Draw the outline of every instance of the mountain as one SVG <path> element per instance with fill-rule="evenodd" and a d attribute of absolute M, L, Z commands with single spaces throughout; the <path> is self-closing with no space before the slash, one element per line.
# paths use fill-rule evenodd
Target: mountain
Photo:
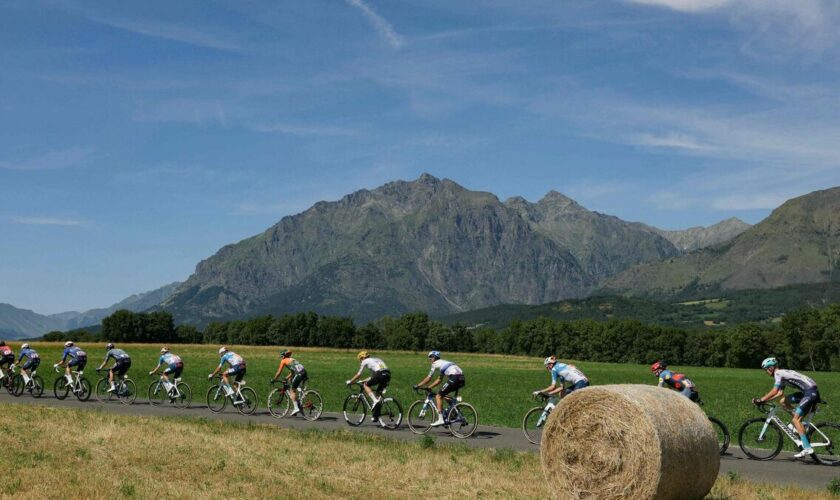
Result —
<path fill-rule="evenodd" d="M 49 315 L 42 315 L 29 310 L 20 309 L 8 304 L 0 304 L 0 336 L 11 339 L 35 337 L 51 331 L 75 329 L 97 325 L 103 319 L 117 310 L 126 309 L 136 312 L 145 311 L 159 304 L 171 295 L 180 283 L 176 282 L 149 292 L 133 295 L 107 308 L 94 309 L 81 313 L 72 311 Z"/>
<path fill-rule="evenodd" d="M 682 252 L 689 252 L 700 249 L 717 245 L 729 241 L 749 229 L 751 225 L 744 222 L 737 218 L 732 217 L 711 226 L 705 227 L 694 227 L 683 230 L 663 230 L 655 228 L 651 229 L 670 241 Z"/>
<path fill-rule="evenodd" d="M 822 283 L 840 280 L 840 187 L 811 193 L 789 200 L 775 210 L 764 220 L 727 242 L 658 263 L 639 265 L 608 279 L 604 286 L 605 290 L 633 295 L 664 296 L 688 296 L 724 290 L 753 289 L 766 289 L 801 283 Z"/>
<path fill-rule="evenodd" d="M 639 224 L 626 223 L 617 218 L 590 212 L 558 193 L 550 193 L 536 205 L 516 197 L 504 203 L 490 193 L 470 191 L 453 182 L 424 174 L 414 182 L 396 181 L 372 190 L 357 191 L 335 202 L 319 202 L 303 213 L 286 217 L 265 232 L 222 249 L 197 265 L 196 271 L 161 307 L 174 313 L 176 320 L 204 324 L 213 319 L 313 310 L 323 314 L 352 316 L 359 322 L 419 309 L 438 316 L 503 303 L 535 304 L 585 295 L 599 280 L 634 264 L 677 255 L 679 251 L 669 241 Z"/>

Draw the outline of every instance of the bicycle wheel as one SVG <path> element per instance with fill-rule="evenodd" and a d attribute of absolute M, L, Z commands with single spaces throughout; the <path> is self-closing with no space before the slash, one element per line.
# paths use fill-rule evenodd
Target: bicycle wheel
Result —
<path fill-rule="evenodd" d="M 286 416 L 290 409 L 291 403 L 286 390 L 283 388 L 276 388 L 270 392 L 268 397 L 267 404 L 270 414 L 277 418 L 282 418 Z"/>
<path fill-rule="evenodd" d="M 221 412 L 226 407 L 228 397 L 225 395 L 225 391 L 220 384 L 215 384 L 209 388 L 206 397 L 208 408 L 215 413 Z"/>
<path fill-rule="evenodd" d="M 809 427 L 807 434 L 809 440 L 815 452 L 811 457 L 817 462 L 821 464 L 835 466 L 840 464 L 840 424 L 824 422 L 822 423 L 816 423 Z"/>
<path fill-rule="evenodd" d="M 181 409 L 185 409 L 191 407 L 192 396 L 192 392 L 191 388 L 188 384 L 179 382 L 176 387 L 177 387 L 178 394 L 173 401 L 176 407 Z"/>
<path fill-rule="evenodd" d="M 526 413 L 522 423 L 522 428 L 527 440 L 533 444 L 539 445 L 541 441 L 542 430 L 547 419 L 543 418 L 544 407 L 534 407 Z"/>
<path fill-rule="evenodd" d="M 242 397 L 242 402 L 235 405 L 239 412 L 244 415 L 250 415 L 256 412 L 258 406 L 257 395 L 254 389 L 250 387 L 246 387 L 239 390 Z"/>
<path fill-rule="evenodd" d="M 10 394 L 15 395 L 13 396 L 19 397 L 23 393 L 25 384 L 22 375 L 18 374 L 12 379 L 11 386 L 11 390 Z"/>
<path fill-rule="evenodd" d="M 746 421 L 741 427 L 739 431 L 739 444 L 742 451 L 749 457 L 756 460 L 770 460 L 774 458 L 781 452 L 783 445 L 783 436 L 781 431 L 773 424 L 766 424 L 766 418 L 755 418 Z"/>
<path fill-rule="evenodd" d="M 14 381 L 11 374 L 10 370 L 9 372 L 3 380 L 3 384 L 7 391 L 10 395 L 14 395 Z"/>
<path fill-rule="evenodd" d="M 319 393 L 313 390 L 310 390 L 303 393 L 300 403 L 302 411 L 303 418 L 309 421 L 314 421 L 321 417 L 323 409 L 323 402 Z"/>
<path fill-rule="evenodd" d="M 478 423 L 478 414 L 474 407 L 468 403 L 461 402 L 451 408 L 448 415 L 449 429 L 454 436 L 462 439 L 470 437 L 476 431 Z"/>
<path fill-rule="evenodd" d="M 137 394 L 136 385 L 134 381 L 130 379 L 125 379 L 123 382 L 122 387 L 119 388 L 119 392 L 118 397 L 121 403 L 126 405 L 130 405 L 136 400 Z"/>
<path fill-rule="evenodd" d="M 729 446 L 730 442 L 730 437 L 729 430 L 723 422 L 716 418 L 710 416 L 709 419 L 712 424 L 712 426 L 717 433 L 719 446 L 720 451 L 720 455 L 724 455 Z"/>
<path fill-rule="evenodd" d="M 31 395 L 35 398 L 39 398 L 43 395 L 44 389 L 44 383 L 43 379 L 39 376 L 36 375 L 32 377 Z"/>
<path fill-rule="evenodd" d="M 345 400 L 343 406 L 343 415 L 346 422 L 352 426 L 358 426 L 365 421 L 367 410 L 367 406 L 361 394 L 349 394 Z"/>
<path fill-rule="evenodd" d="M 64 400 L 69 394 L 70 388 L 65 377 L 60 375 L 54 382 L 54 392 L 56 399 L 60 400 Z"/>
<path fill-rule="evenodd" d="M 379 420 L 384 429 L 394 430 L 398 428 L 402 421 L 402 408 L 399 402 L 393 398 L 385 398 L 382 402 L 380 410 Z"/>
<path fill-rule="evenodd" d="M 408 414 L 408 425 L 410 430 L 416 434 L 424 434 L 431 429 L 431 424 L 437 419 L 437 411 L 433 404 L 427 400 L 417 400 L 409 407 Z"/>
<path fill-rule="evenodd" d="M 91 389 L 91 385 L 89 381 L 85 378 L 81 378 L 79 382 L 79 390 L 76 394 L 76 396 L 79 401 L 88 401 L 91 395 L 92 390 Z"/>
<path fill-rule="evenodd" d="M 114 396 L 113 390 L 109 392 L 110 384 L 107 378 L 102 378 L 97 381 L 96 386 L 95 394 L 96 398 L 99 402 L 107 402 L 111 401 Z"/>
<path fill-rule="evenodd" d="M 150 405 L 154 406 L 158 406 L 168 401 L 169 398 L 167 393 L 161 380 L 151 382 L 147 390 L 147 398 Z"/>

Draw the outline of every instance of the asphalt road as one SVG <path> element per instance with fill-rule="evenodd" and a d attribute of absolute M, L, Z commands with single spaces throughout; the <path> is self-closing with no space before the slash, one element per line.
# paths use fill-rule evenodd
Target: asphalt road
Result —
<path fill-rule="evenodd" d="M 201 418 L 239 422 L 251 421 L 291 429 L 317 428 L 326 430 L 349 429 L 405 440 L 415 440 L 419 437 L 411 432 L 404 422 L 400 428 L 394 431 L 387 431 L 367 421 L 358 427 L 352 428 L 345 423 L 340 413 L 324 413 L 318 422 L 309 422 L 299 417 L 274 418 L 265 409 L 260 409 L 252 416 L 242 416 L 229 406 L 222 412 L 217 414 L 210 411 L 205 404 L 194 404 L 190 409 L 180 409 L 164 406 L 154 407 L 145 402 L 138 401 L 131 405 L 124 405 L 117 402 L 101 403 L 94 400 L 81 402 L 70 396 L 65 401 L 58 401 L 48 389 L 39 400 L 26 395 L 16 398 L 3 391 L 0 395 L 0 403 L 5 405 L 28 404 L 65 408 L 78 408 L 126 415 Z M 824 489 L 833 478 L 840 477 L 840 466 L 834 467 L 822 466 L 811 461 L 793 459 L 792 454 L 784 453 L 772 461 L 766 462 L 751 460 L 744 456 L 734 441 L 727 454 L 721 458 L 720 474 L 726 474 L 733 470 L 741 477 L 750 480 L 784 485 L 791 484 L 807 488 Z M 479 426 L 474 436 L 465 440 L 454 438 L 445 430 L 432 429 L 429 433 L 440 444 L 459 444 L 474 448 L 506 448 L 523 451 L 538 452 L 540 448 L 527 442 L 520 429 L 485 426 Z"/>

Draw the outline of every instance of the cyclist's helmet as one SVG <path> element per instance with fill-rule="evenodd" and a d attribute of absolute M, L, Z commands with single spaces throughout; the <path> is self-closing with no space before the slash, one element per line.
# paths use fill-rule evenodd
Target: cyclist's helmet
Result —
<path fill-rule="evenodd" d="M 429 358 L 439 359 L 441 358 L 441 354 L 439 351 L 433 350 L 434 351 L 430 351 L 427 356 Z"/>
<path fill-rule="evenodd" d="M 160 351 L 162 355 L 169 352 L 169 348 L 165 346 L 163 347 L 162 347 Z"/>
<path fill-rule="evenodd" d="M 21 350 L 30 348 L 30 345 L 27 343 L 25 343 L 21 345 Z"/>
<path fill-rule="evenodd" d="M 657 361 L 651 365 L 651 371 L 655 373 L 656 371 L 663 370 L 667 369 L 667 365 L 665 362 L 661 361 Z"/>
<path fill-rule="evenodd" d="M 364 359 L 368 357 L 369 357 L 369 353 L 366 351 L 362 351 L 358 353 L 357 358 L 360 360 Z"/>
<path fill-rule="evenodd" d="M 771 367 L 779 365 L 778 364 L 778 360 L 774 357 L 770 357 L 765 359 L 764 359 L 761 364 L 761 368 L 763 369 L 767 369 Z"/>
<path fill-rule="evenodd" d="M 74 345 L 75 344 L 71 341 L 66 341 L 68 342 L 65 342 L 64 346 L 66 347 L 70 347 Z"/>
<path fill-rule="evenodd" d="M 226 346 L 222 346 L 218 351 L 218 353 L 220 356 L 224 354 L 224 353 L 228 351 L 228 349 Z"/>
<path fill-rule="evenodd" d="M 114 344 L 112 343 L 107 343 L 106 348 L 106 349 L 110 350 L 114 348 Z"/>
<path fill-rule="evenodd" d="M 286 357 L 291 356 L 292 352 L 291 350 L 287 349 L 283 350 L 282 350 L 280 354 L 281 357 Z"/>
<path fill-rule="evenodd" d="M 548 367 L 552 365 L 557 362 L 557 360 L 555 356 L 550 356 L 544 359 L 544 366 Z"/>

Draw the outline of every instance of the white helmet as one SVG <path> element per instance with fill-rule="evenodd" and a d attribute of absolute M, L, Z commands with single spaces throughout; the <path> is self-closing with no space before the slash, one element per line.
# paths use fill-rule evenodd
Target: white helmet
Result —
<path fill-rule="evenodd" d="M 71 341 L 66 341 L 68 342 L 65 342 L 64 346 L 66 347 L 70 347 L 74 345 L 75 344 Z"/>
<path fill-rule="evenodd" d="M 21 345 L 21 350 L 30 348 L 30 345 L 27 343 L 25 343 Z"/>
<path fill-rule="evenodd" d="M 228 351 L 228 349 L 226 346 L 222 346 L 218 351 L 218 353 L 220 356 L 224 354 L 224 353 Z"/>
<path fill-rule="evenodd" d="M 162 347 L 160 351 L 162 355 L 166 353 L 170 351 L 169 350 L 168 347 L 164 346 L 165 347 Z"/>

